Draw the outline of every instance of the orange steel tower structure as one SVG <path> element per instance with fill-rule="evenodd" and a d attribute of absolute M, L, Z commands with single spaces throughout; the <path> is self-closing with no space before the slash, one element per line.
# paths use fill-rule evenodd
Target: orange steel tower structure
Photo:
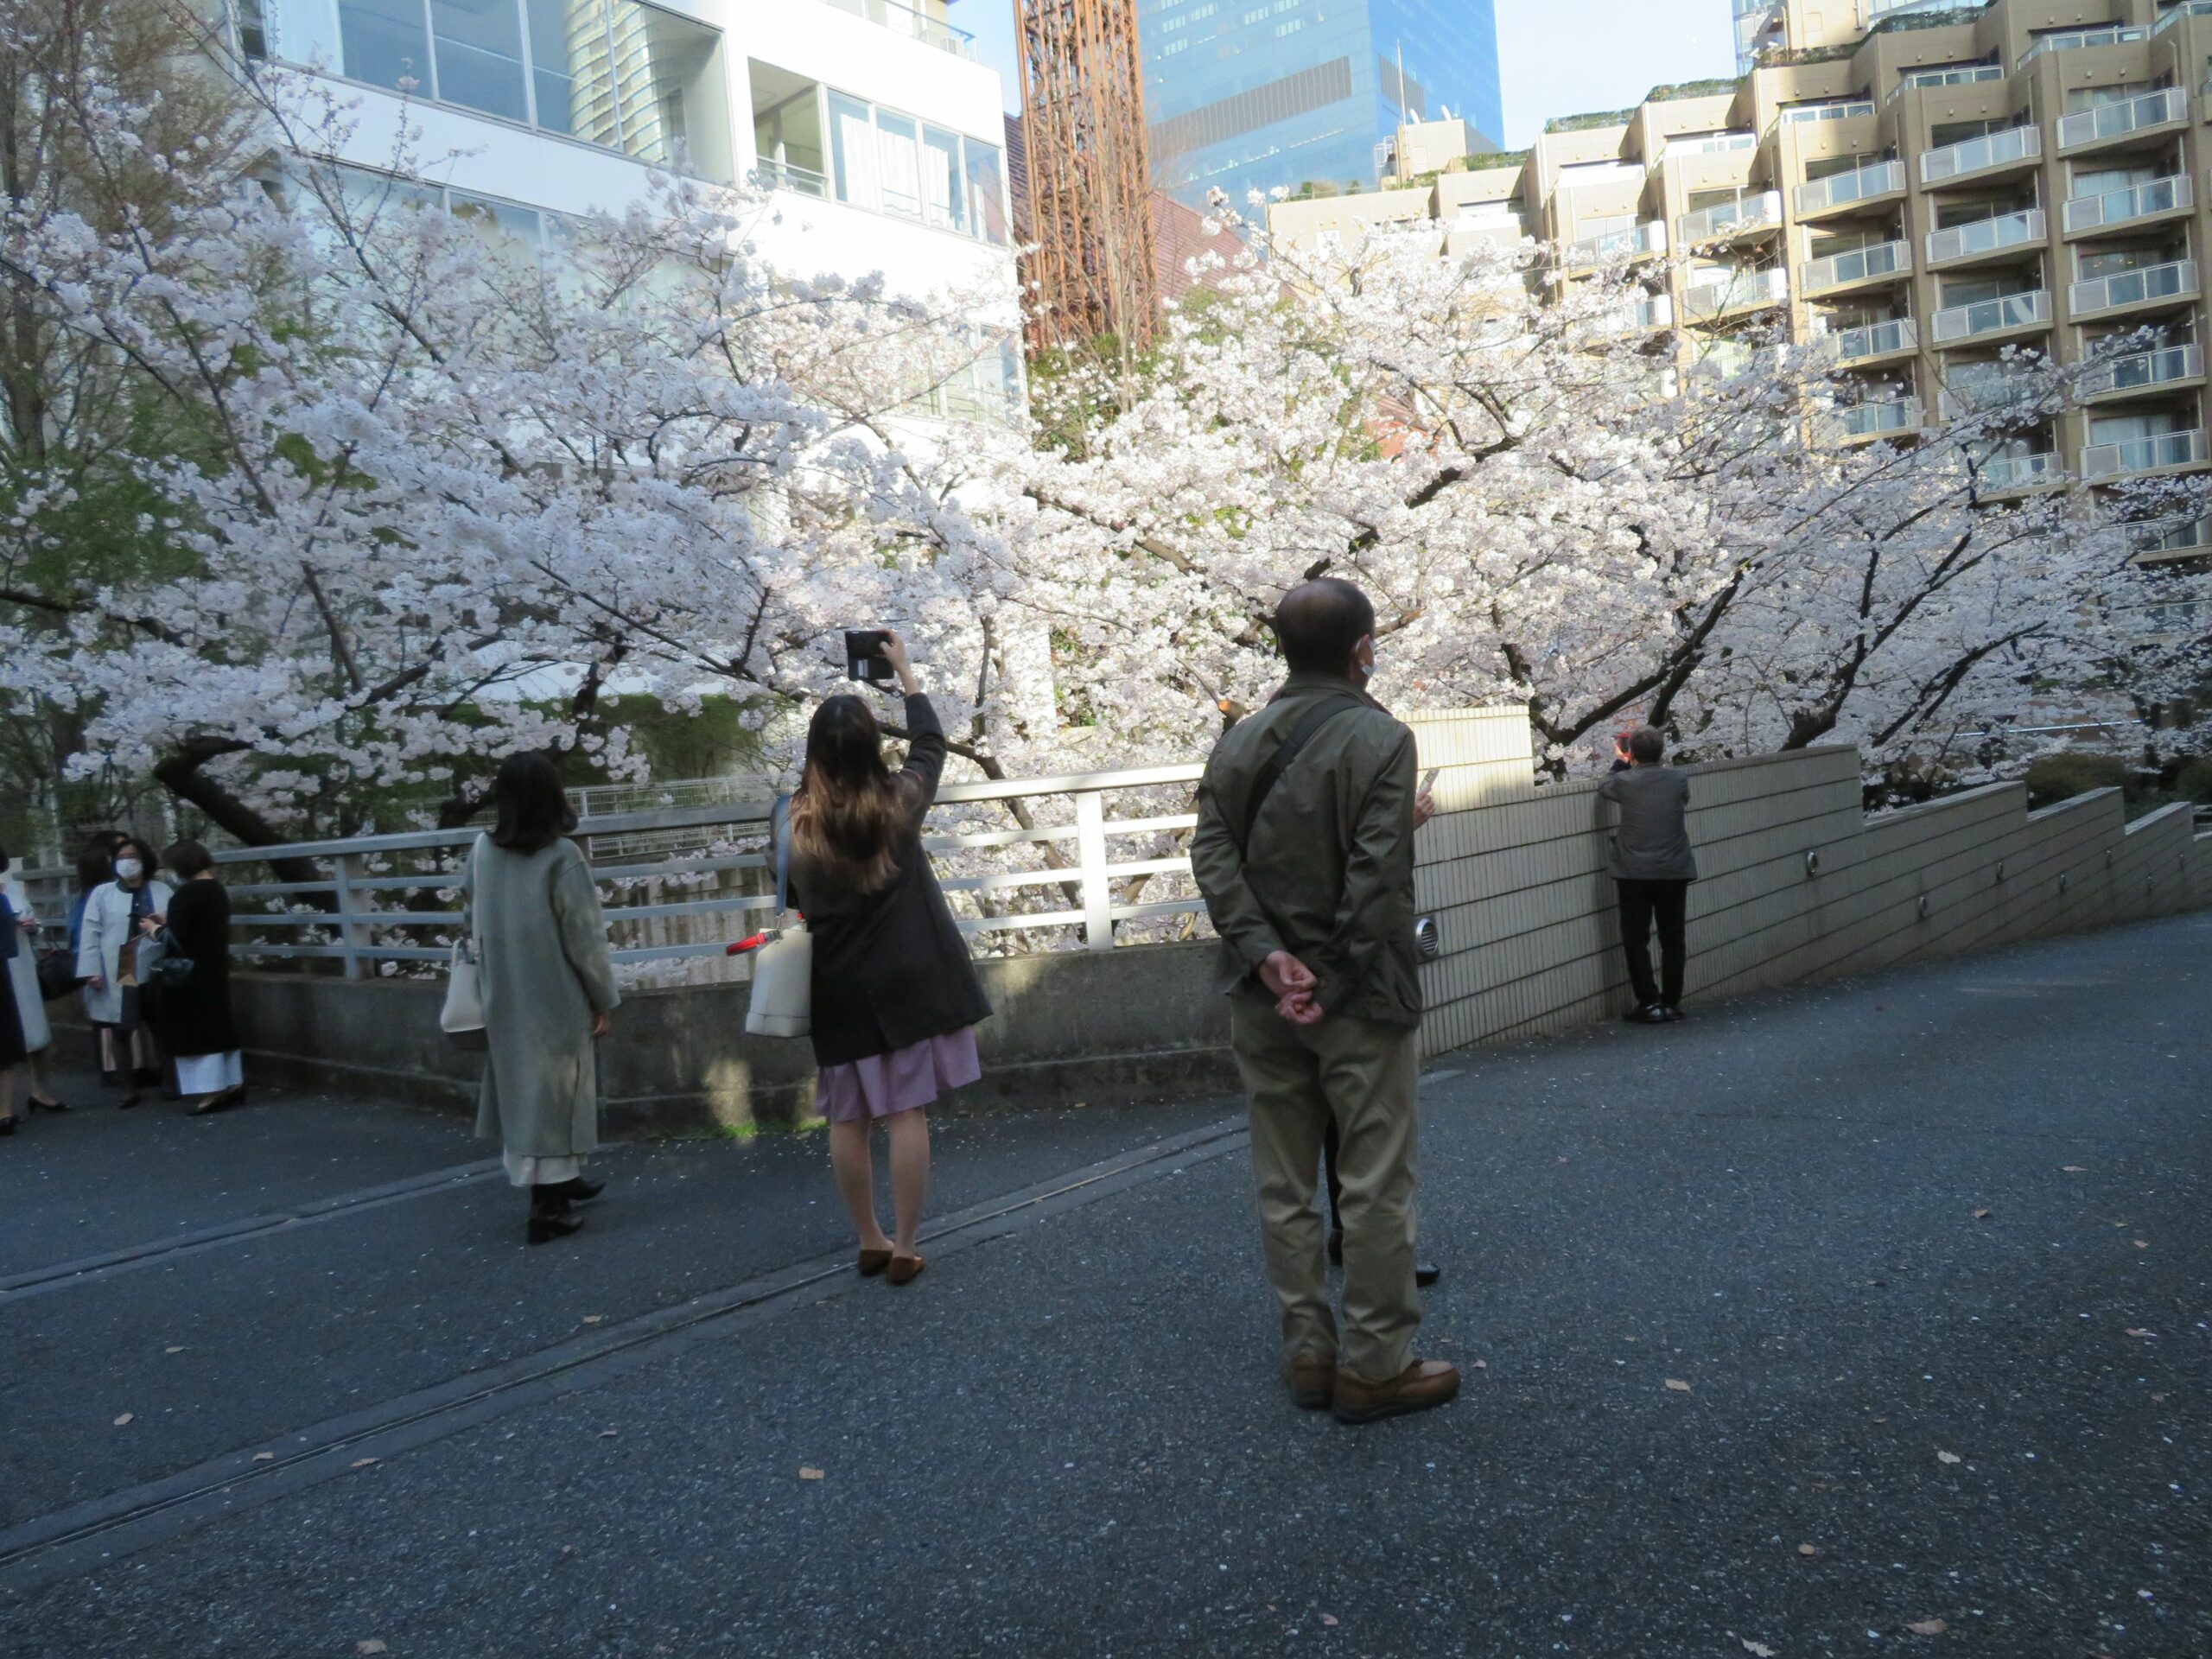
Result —
<path fill-rule="evenodd" d="M 1033 343 L 1041 347 L 1088 345 L 1103 334 L 1115 335 L 1125 353 L 1150 342 L 1159 308 L 1149 200 L 1151 184 L 1146 139 L 1135 0 L 1019 0 L 1025 87 L 1023 128 L 1029 193 Z"/>

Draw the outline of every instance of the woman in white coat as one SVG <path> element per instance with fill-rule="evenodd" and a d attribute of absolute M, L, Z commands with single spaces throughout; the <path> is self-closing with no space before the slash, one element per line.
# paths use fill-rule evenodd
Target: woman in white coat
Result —
<path fill-rule="evenodd" d="M 67 1108 L 54 1096 L 52 1075 L 52 1036 L 37 976 L 35 955 L 40 922 L 32 911 L 26 888 L 13 868 L 7 849 L 0 846 L 0 925 L 12 935 L 12 950 L 0 941 L 0 956 L 4 956 L 9 988 L 30 1075 L 30 1088 L 28 1103 L 30 1111 L 62 1112 Z M 4 1121 L 12 1125 L 14 1116 L 10 1111 Z"/>
<path fill-rule="evenodd" d="M 151 878 L 156 861 L 143 843 L 133 837 L 117 848 L 114 867 L 117 879 L 95 889 L 87 900 L 81 924 L 77 972 L 86 981 L 85 1004 L 89 1021 L 109 1034 L 118 1047 L 118 1068 L 129 1065 L 129 1090 L 121 1106 L 137 1105 L 143 1085 L 160 1083 L 151 1033 L 145 1027 L 135 961 L 144 921 L 166 913 L 174 893 L 167 885 Z"/>

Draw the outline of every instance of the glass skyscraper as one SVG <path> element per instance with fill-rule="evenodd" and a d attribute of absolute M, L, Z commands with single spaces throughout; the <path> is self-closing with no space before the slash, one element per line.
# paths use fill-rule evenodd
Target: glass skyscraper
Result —
<path fill-rule="evenodd" d="M 1402 121 L 1464 118 L 1476 148 L 1496 148 L 1503 126 L 1493 0 L 1138 0 L 1150 159 L 1157 181 L 1179 200 L 1203 208 L 1210 190 L 1219 187 L 1242 211 L 1249 191 L 1320 184 L 1373 186 L 1379 158 Z"/>

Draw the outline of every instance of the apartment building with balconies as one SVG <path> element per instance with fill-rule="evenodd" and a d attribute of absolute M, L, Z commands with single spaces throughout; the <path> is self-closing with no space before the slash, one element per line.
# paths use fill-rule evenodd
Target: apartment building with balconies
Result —
<path fill-rule="evenodd" d="M 976 60 L 969 35 L 950 24 L 944 0 L 796 0 L 774 7 L 697 0 L 240 0 L 231 17 L 241 54 L 315 71 L 352 106 L 342 153 L 371 188 L 397 152 L 403 122 L 419 130 L 410 149 L 423 175 L 407 185 L 493 235 L 543 243 L 564 216 L 622 208 L 647 197 L 652 169 L 675 168 L 715 183 L 756 181 L 771 193 L 752 236 L 766 259 L 798 275 L 882 273 L 896 292 L 1017 291 L 1005 176 L 1001 94 L 997 73 Z M 1019 392 L 1019 362 L 1013 340 L 979 356 L 973 385 L 938 397 L 951 414 L 985 410 Z"/>

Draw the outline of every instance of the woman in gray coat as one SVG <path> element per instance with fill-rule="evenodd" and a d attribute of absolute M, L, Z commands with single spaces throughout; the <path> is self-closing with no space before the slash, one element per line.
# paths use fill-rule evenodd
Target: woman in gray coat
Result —
<path fill-rule="evenodd" d="M 598 1109 L 594 1041 L 607 1033 L 619 1002 L 601 906 L 585 858 L 569 836 L 577 822 L 551 761 L 543 753 L 527 752 L 504 760 L 495 780 L 496 826 L 474 845 L 467 869 L 467 924 L 476 943 L 488 1053 L 480 1096 L 477 1135 L 502 1141 L 508 1179 L 531 1193 L 526 1237 L 533 1244 L 575 1232 L 584 1219 L 572 1206 L 601 1192 L 603 1184 L 584 1179 L 582 1161 L 598 1144 Z"/>

